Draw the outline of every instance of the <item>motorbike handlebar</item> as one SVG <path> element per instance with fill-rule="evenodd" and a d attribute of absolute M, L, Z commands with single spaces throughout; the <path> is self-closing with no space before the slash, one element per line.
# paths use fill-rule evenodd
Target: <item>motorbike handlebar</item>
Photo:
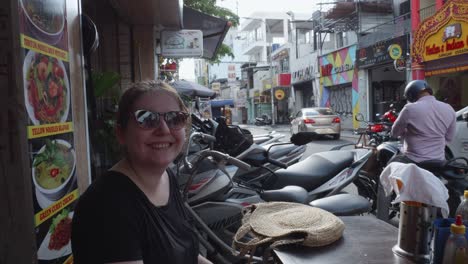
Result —
<path fill-rule="evenodd" d="M 280 161 L 274 159 L 268 158 L 267 157 L 267 162 L 268 162 L 274 165 L 284 169 L 288 168 L 288 165 Z"/>
<path fill-rule="evenodd" d="M 226 160 L 227 162 L 240 168 L 245 170 L 249 170 L 251 167 L 250 165 L 236 158 L 224 153 L 218 151 L 212 150 L 206 150 L 199 152 L 199 160 L 203 159 L 206 157 L 211 156 L 216 159 Z"/>
<path fill-rule="evenodd" d="M 216 140 L 216 137 L 214 136 L 202 133 L 201 132 L 202 136 L 201 134 L 202 141 L 203 140 L 210 143 L 213 142 L 217 141 Z"/>

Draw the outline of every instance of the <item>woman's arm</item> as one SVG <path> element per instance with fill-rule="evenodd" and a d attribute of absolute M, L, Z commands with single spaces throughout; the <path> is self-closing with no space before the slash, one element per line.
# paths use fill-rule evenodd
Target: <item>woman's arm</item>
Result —
<path fill-rule="evenodd" d="M 213 263 L 204 257 L 200 255 L 198 255 L 198 264 L 213 264 Z M 131 264 L 133 264 L 132 262 Z M 137 264 L 136 262 L 135 264 Z"/>

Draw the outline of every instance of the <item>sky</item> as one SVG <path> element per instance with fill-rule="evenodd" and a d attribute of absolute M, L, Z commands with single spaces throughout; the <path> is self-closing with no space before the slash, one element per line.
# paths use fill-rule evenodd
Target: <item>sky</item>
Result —
<path fill-rule="evenodd" d="M 230 9 L 240 17 L 247 17 L 256 12 L 285 12 L 291 11 L 297 13 L 308 13 L 311 17 L 313 12 L 320 9 L 320 6 L 324 9 L 328 9 L 330 5 L 318 5 L 316 3 L 322 3 L 333 2 L 330 0 L 286 0 L 288 1 L 280 0 L 217 0 L 217 5 Z M 195 78 L 194 73 L 194 64 L 193 59 L 183 59 L 179 69 L 180 77 L 182 79 L 194 81 Z"/>

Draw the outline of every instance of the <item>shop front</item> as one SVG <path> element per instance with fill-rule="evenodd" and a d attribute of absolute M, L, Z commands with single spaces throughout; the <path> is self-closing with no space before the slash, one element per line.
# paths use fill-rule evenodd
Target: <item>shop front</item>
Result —
<path fill-rule="evenodd" d="M 366 103 L 369 109 L 370 119 L 376 116 L 376 114 L 382 114 L 386 112 L 391 104 L 399 110 L 403 107 L 404 103 L 403 94 L 407 76 L 406 63 L 409 57 L 405 54 L 409 53 L 408 47 L 409 35 L 405 35 L 379 42 L 367 47 L 363 47 L 358 50 L 356 56 L 357 57 L 356 64 L 359 69 L 359 75 L 367 78 L 368 85 L 369 89 Z"/>
<path fill-rule="evenodd" d="M 289 116 L 292 114 L 289 108 L 289 101 L 291 97 L 290 85 L 291 81 L 291 74 L 287 73 L 282 73 L 275 76 L 276 82 L 275 80 L 276 85 L 273 90 L 275 110 L 275 116 L 276 118 L 275 123 L 282 124 L 289 124 Z"/>
<path fill-rule="evenodd" d="M 468 90 L 466 86 L 468 82 L 468 2 L 461 0 L 448 1 L 431 17 L 425 20 L 416 31 L 414 38 L 412 49 L 412 56 L 413 62 L 422 65 L 425 73 L 425 79 L 434 90 L 434 94 L 437 99 L 448 103 L 457 111 L 468 105 Z"/>
<path fill-rule="evenodd" d="M 313 65 L 309 65 L 295 71 L 291 73 L 291 82 L 292 88 L 294 95 L 294 112 L 293 114 L 297 113 L 300 109 L 308 107 L 315 107 L 315 98 L 313 88 L 314 77 L 313 76 Z"/>
<path fill-rule="evenodd" d="M 342 128 L 348 129 L 357 128 L 359 124 L 353 118 L 359 111 L 360 106 L 358 98 L 359 97 L 359 93 L 357 69 L 355 66 L 356 50 L 356 44 L 336 51 L 323 56 L 319 57 L 320 76 L 320 106 L 325 107 L 329 107 L 340 116 L 342 124 Z"/>

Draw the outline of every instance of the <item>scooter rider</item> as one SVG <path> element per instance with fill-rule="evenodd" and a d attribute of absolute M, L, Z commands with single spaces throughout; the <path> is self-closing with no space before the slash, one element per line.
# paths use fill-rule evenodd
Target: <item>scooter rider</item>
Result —
<path fill-rule="evenodd" d="M 445 161 L 445 145 L 454 138 L 456 123 L 456 114 L 452 107 L 448 104 L 436 100 L 431 89 L 426 81 L 418 80 L 414 80 L 407 84 L 404 94 L 409 103 L 404 106 L 392 128 L 391 133 L 393 137 L 400 137 L 404 139 L 404 144 L 402 152 L 403 155 L 395 157 L 392 161 L 397 161 L 407 163 L 418 163 L 431 160 L 432 161 Z"/>

